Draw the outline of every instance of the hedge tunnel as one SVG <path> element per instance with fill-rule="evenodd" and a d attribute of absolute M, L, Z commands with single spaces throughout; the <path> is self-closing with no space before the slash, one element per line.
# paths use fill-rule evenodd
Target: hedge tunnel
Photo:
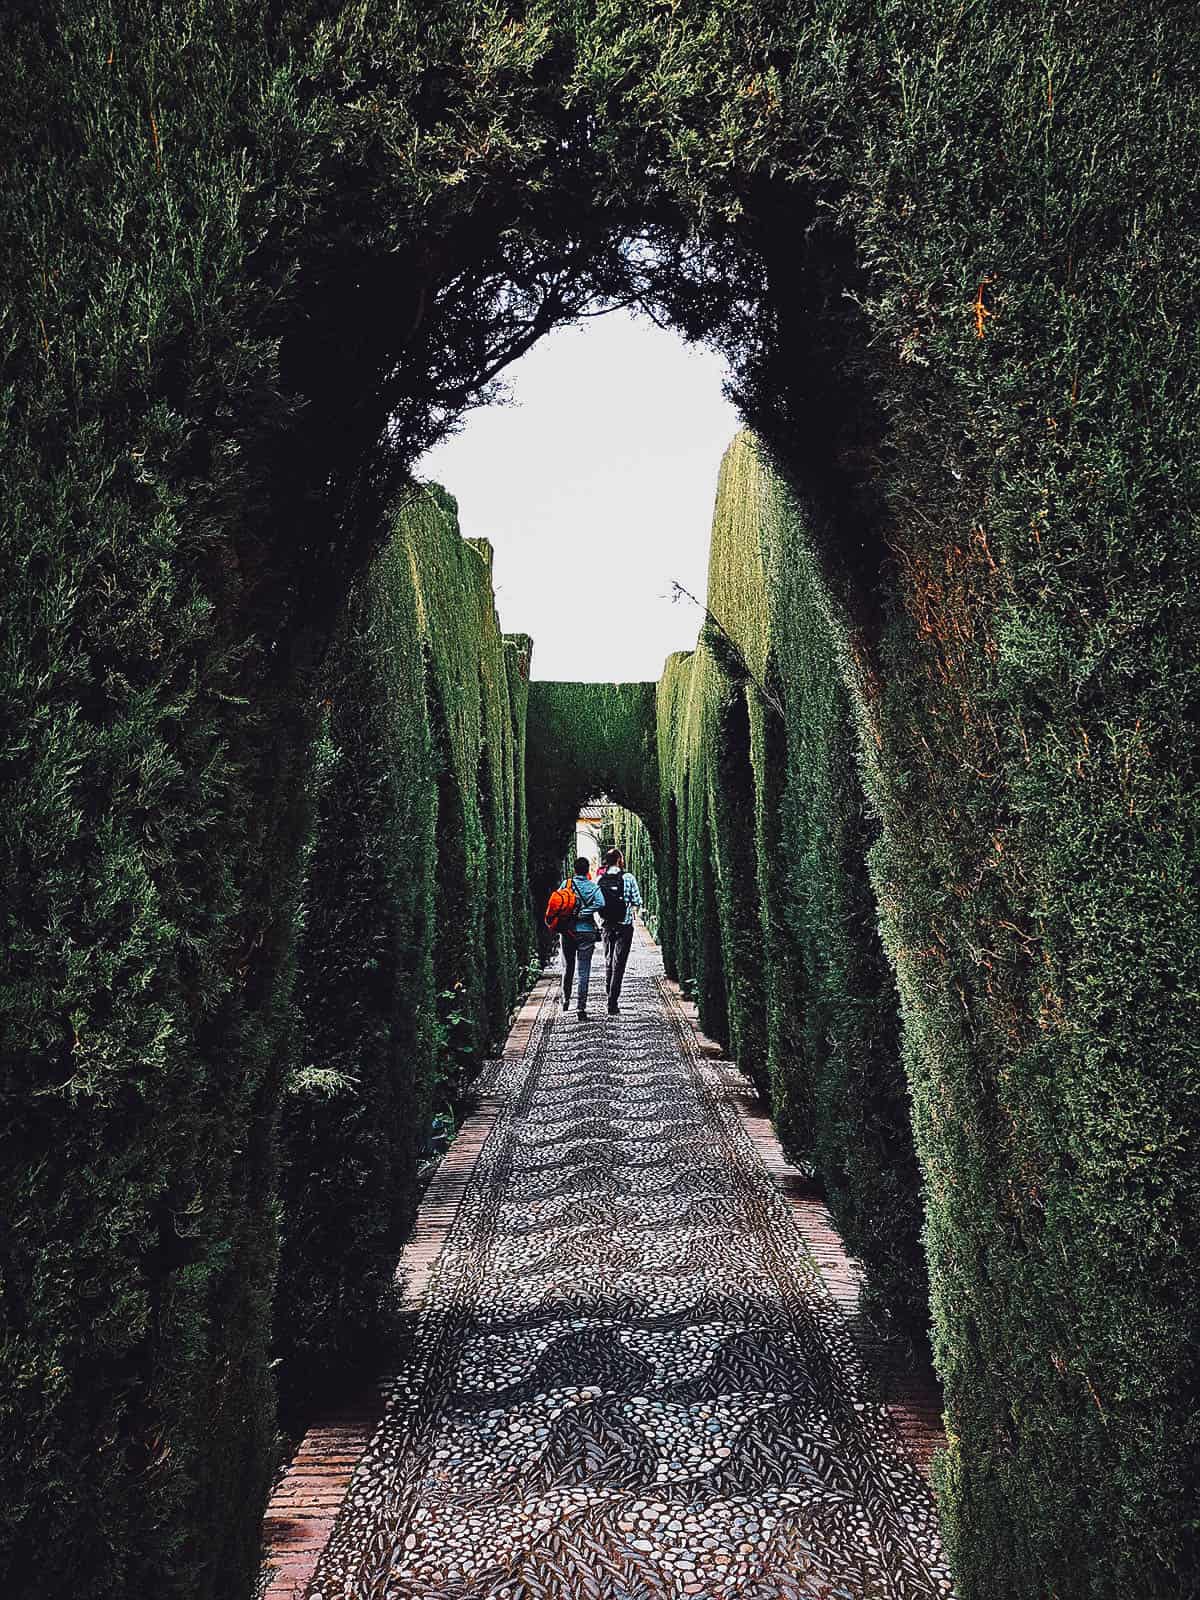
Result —
<path fill-rule="evenodd" d="M 437 1096 L 501 1023 L 530 950 L 520 747 L 542 721 L 571 722 L 571 700 L 531 686 L 527 643 L 499 634 L 482 553 L 451 537 L 452 507 L 412 483 L 420 457 L 548 329 L 606 305 L 633 304 L 723 352 L 749 428 L 727 472 L 710 603 L 721 625 L 612 715 L 657 721 L 658 796 L 610 785 L 659 845 L 663 940 L 715 1030 L 751 1053 L 795 1149 L 820 1163 L 891 1304 L 915 1293 L 911 1195 L 921 1192 L 934 1350 L 945 1384 L 950 1445 L 939 1470 L 943 1522 L 964 1600 L 1183 1600 L 1200 1582 L 1193 1498 L 1200 1460 L 1194 1279 L 1200 1226 L 1195 1007 L 1197 956 L 1197 435 L 1198 89 L 1193 6 L 881 0 L 550 3 L 60 0 L 8 7 L 0 96 L 4 415 L 2 1132 L 3 1571 L 14 1596 L 223 1600 L 249 1595 L 277 1436 L 274 1310 L 301 1300 L 283 1386 L 302 1393 L 317 1352 L 369 1334 L 322 1211 L 351 1171 L 369 1281 L 378 1281 Z M 767 912 L 761 1017 L 743 957 L 752 896 Z M 724 778 L 748 790 L 754 779 L 756 848 L 731 837 Z M 531 858 L 559 825 L 530 782 Z M 872 1235 L 892 1181 L 905 1202 L 895 1234 Z M 790 896 L 781 904 L 766 863 L 784 839 Z M 379 1106 L 402 1125 L 393 1148 L 377 1140 Z M 839 1170 L 848 1137 L 877 1155 Z M 485 931 L 478 898 L 513 914 Z"/>
<path fill-rule="evenodd" d="M 659 784 L 654 683 L 605 684 L 601 683 L 534 681 L 529 687 L 526 733 L 526 760 L 530 893 L 541 933 L 541 913 L 551 888 L 561 879 L 564 858 L 570 853 L 575 822 L 585 801 L 603 794 L 641 820 L 647 832 L 652 856 L 659 826 Z"/>

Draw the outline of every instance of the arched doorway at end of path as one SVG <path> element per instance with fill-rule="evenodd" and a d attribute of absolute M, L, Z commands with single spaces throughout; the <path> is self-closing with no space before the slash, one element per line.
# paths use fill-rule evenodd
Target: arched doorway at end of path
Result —
<path fill-rule="evenodd" d="M 652 682 L 613 684 L 541 681 L 531 683 L 526 729 L 526 779 L 529 834 L 529 881 L 534 919 L 543 938 L 542 913 L 547 896 L 559 876 L 584 805 L 601 797 L 639 816 L 658 852 L 661 829 L 656 721 L 656 685 Z"/>

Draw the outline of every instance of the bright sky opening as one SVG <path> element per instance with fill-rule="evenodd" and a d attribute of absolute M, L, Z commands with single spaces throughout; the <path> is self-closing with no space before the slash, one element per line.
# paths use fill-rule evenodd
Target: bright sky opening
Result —
<path fill-rule="evenodd" d="M 669 652 L 694 647 L 702 616 L 695 605 L 670 600 L 673 580 L 704 599 L 712 512 L 721 457 L 741 422 L 721 390 L 727 373 L 721 357 L 629 312 L 616 312 L 550 333 L 507 374 L 510 402 L 469 413 L 460 432 L 438 445 L 419 462 L 417 476 L 441 483 L 457 498 L 463 535 L 492 540 L 498 612 L 504 629 L 534 637 L 533 678 L 586 681 L 657 679 Z M 623 603 L 615 614 L 597 603 L 605 591 L 618 592 Z"/>

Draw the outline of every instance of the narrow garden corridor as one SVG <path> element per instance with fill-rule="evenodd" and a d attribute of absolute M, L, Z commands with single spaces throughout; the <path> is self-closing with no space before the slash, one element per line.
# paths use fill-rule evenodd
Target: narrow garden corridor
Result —
<path fill-rule="evenodd" d="M 866 1376 L 847 1320 L 763 1158 L 758 1118 L 745 1115 L 747 1081 L 707 1049 L 663 975 L 658 948 L 638 933 L 618 1019 L 562 1014 L 553 976 L 540 983 L 505 1055 L 480 1078 L 480 1111 L 461 1136 L 471 1168 L 431 1266 L 407 1361 L 386 1385 L 388 1407 L 351 1477 L 317 1566 L 286 1557 L 288 1494 L 299 1517 L 303 1490 L 277 1495 L 270 1595 L 329 1600 L 462 1600 L 588 1597 L 762 1597 L 946 1597 L 951 1591 L 928 1488 Z"/>
<path fill-rule="evenodd" d="M 1200 1600 L 1200 516 L 1200 68 L 1195 5 L 556 0 L 27 2 L 7 7 L 0 101 L 3 451 L 0 623 L 0 1600 Z M 625 1015 L 580 1024 L 555 1006 L 549 896 L 600 854 L 635 878 L 642 924 Z"/>

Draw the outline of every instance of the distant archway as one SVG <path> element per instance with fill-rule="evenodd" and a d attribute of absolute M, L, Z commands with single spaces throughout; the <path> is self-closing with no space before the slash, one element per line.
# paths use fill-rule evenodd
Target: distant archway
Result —
<path fill-rule="evenodd" d="M 530 687 L 526 735 L 526 779 L 529 834 L 529 882 L 536 924 L 541 929 L 541 910 L 561 868 L 582 803 L 602 794 L 640 816 L 650 833 L 657 857 L 661 838 L 655 684 L 651 682 L 616 684 L 569 682 L 533 682 Z"/>

